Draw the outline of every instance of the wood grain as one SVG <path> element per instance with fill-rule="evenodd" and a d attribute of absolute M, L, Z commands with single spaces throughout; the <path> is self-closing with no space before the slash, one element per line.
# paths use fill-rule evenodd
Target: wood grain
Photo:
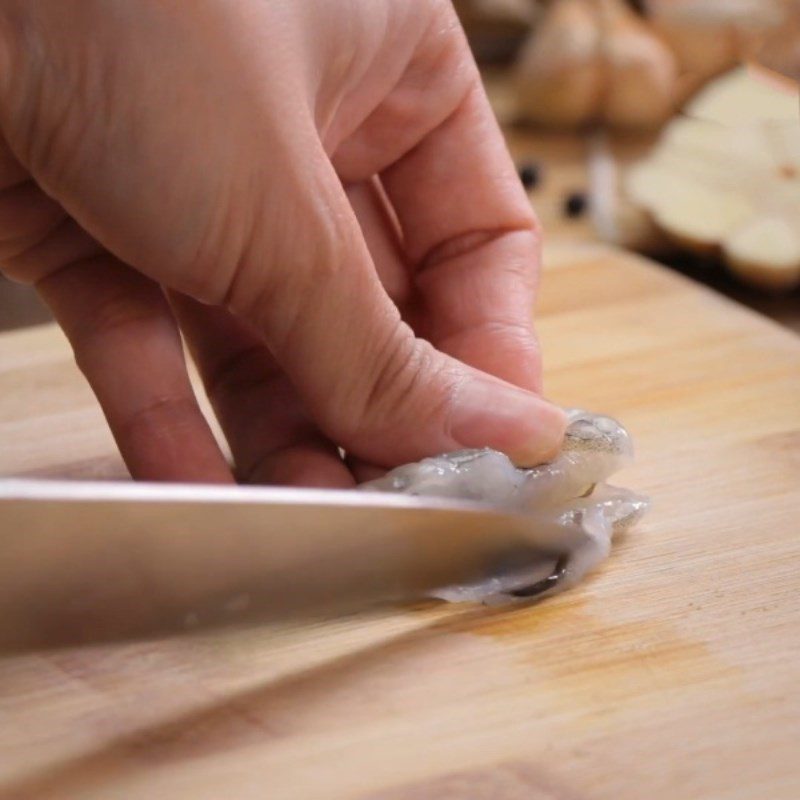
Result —
<path fill-rule="evenodd" d="M 510 610 L 432 605 L 393 609 L 306 626 L 274 626 L 167 639 L 8 655 L 0 660 L 0 798 L 193 798 L 282 798 L 364 800 L 476 799 L 511 800 L 695 800 L 796 800 L 800 795 L 798 666 L 800 626 L 800 339 L 778 326 L 640 259 L 593 247 L 551 250 L 538 317 L 547 360 L 547 391 L 557 401 L 615 413 L 629 425 L 638 441 L 639 461 L 620 481 L 651 493 L 655 506 L 646 521 L 617 544 L 611 559 L 577 590 L 538 605 Z M 104 424 L 56 329 L 48 327 L 0 336 L 0 474 L 120 475 L 121 469 Z"/>

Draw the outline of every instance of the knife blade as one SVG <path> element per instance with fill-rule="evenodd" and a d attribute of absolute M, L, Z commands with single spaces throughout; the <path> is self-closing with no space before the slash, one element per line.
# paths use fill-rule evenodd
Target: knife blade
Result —
<path fill-rule="evenodd" d="M 367 492 L 291 488 L 31 480 L 0 480 L 0 647 L 34 646 L 126 636 L 243 621 L 325 616 L 361 608 L 368 604 L 419 599 L 436 586 L 473 580 L 514 559 L 545 552 L 556 557 L 574 546 L 577 534 L 525 514 L 478 503 Z"/>

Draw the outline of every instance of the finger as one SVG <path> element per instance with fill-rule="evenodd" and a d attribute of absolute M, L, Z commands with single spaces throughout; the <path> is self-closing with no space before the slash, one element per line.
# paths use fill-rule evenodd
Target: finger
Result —
<path fill-rule="evenodd" d="M 239 480 L 243 482 L 345 488 L 354 485 L 353 477 L 340 458 L 337 448 L 324 437 L 308 416 L 296 393 L 257 334 L 222 308 L 203 305 L 183 295 L 171 293 L 170 300 L 204 383 L 207 393 L 233 453 Z"/>
<path fill-rule="evenodd" d="M 12 242 L 6 241 L 3 251 L 5 255 L 0 263 L 0 268 L 9 279 L 35 284 L 43 277 L 56 271 L 64 265 L 86 260 L 100 255 L 104 252 L 102 247 L 73 220 L 68 217 L 42 235 Z"/>
<path fill-rule="evenodd" d="M 468 285 L 465 276 L 456 275 L 452 286 L 447 287 L 449 310 L 446 318 L 433 313 L 427 305 L 425 296 L 413 292 L 410 284 L 409 267 L 401 250 L 402 244 L 393 226 L 392 209 L 387 209 L 388 199 L 373 190 L 373 183 L 356 184 L 348 193 L 383 285 L 416 333 L 428 339 L 440 349 L 474 366 L 501 377 L 515 378 L 509 368 L 514 369 L 519 365 L 519 350 L 534 347 L 532 358 L 538 370 L 538 349 L 531 322 L 532 289 L 529 278 L 535 276 L 535 269 L 528 269 L 517 286 L 504 287 L 508 293 L 522 293 L 531 299 L 525 307 L 524 324 L 515 330 L 514 323 L 499 331 L 496 326 L 496 319 L 490 319 L 487 323 L 474 325 L 451 335 L 446 323 L 453 311 L 464 308 L 463 295 L 469 302 L 477 295 L 485 298 L 486 287 Z M 504 306 L 506 298 L 502 297 L 490 304 L 492 309 Z M 522 386 L 534 371 L 524 370 L 521 376 Z M 477 277 L 486 277 L 486 271 L 479 271 Z M 494 290 L 492 277 L 487 290 Z M 528 388 L 539 389 L 538 384 L 532 383 Z"/>
<path fill-rule="evenodd" d="M 386 469 L 372 463 L 357 458 L 352 456 L 347 456 L 346 461 L 348 467 L 359 484 L 379 478 L 386 474 Z"/>
<path fill-rule="evenodd" d="M 143 480 L 207 482 L 232 482 L 233 476 L 196 401 L 186 370 L 180 338 L 168 305 L 159 287 L 110 257 L 104 256 L 70 264 L 42 279 L 37 287 L 71 342 L 77 362 L 93 388 L 132 477 Z"/>
<path fill-rule="evenodd" d="M 414 269 L 421 305 L 418 323 L 424 334 L 443 351 L 525 388 L 539 391 L 541 366 L 538 346 L 533 331 L 532 316 L 539 261 L 540 239 L 538 225 L 522 188 L 496 123 L 476 76 L 474 83 L 451 115 L 381 175 L 382 180 L 402 227 L 406 251 Z"/>
<path fill-rule="evenodd" d="M 8 146 L 7 142 L 0 136 L 0 190 L 4 190 L 11 187 L 28 180 L 30 176 L 26 169 L 21 165 Z"/>
<path fill-rule="evenodd" d="M 7 187 L 0 191 L 0 262 L 4 263 L 29 249 L 47 236 L 65 220 L 66 214 L 59 204 L 45 195 L 37 185 L 31 181 L 27 180 Z"/>
<path fill-rule="evenodd" d="M 27 283 L 36 283 L 39 279 L 64 265 L 102 253 L 101 247 L 66 214 L 59 204 L 45 194 L 33 181 L 9 150 L 4 141 L 0 140 L 0 270 L 9 278 Z"/>
<path fill-rule="evenodd" d="M 411 295 L 410 277 L 404 255 L 397 220 L 377 177 L 371 180 L 347 186 L 347 194 L 356 215 L 377 272 L 386 291 L 398 307 L 407 314 Z M 359 484 L 385 475 L 386 469 L 348 454 L 344 462 Z"/>
<path fill-rule="evenodd" d="M 306 224 L 307 236 L 297 242 L 291 270 L 282 265 L 266 270 L 275 243 L 266 236 L 243 263 L 229 296 L 232 307 L 263 332 L 269 347 L 328 437 L 359 457 L 385 466 L 435 453 L 471 446 L 491 446 L 504 451 L 521 462 L 530 463 L 554 452 L 563 432 L 563 414 L 536 396 L 471 368 L 435 350 L 430 344 L 415 337 L 382 287 L 346 195 L 328 159 L 321 153 L 314 166 L 317 179 L 313 194 L 292 198 Z"/>
<path fill-rule="evenodd" d="M 403 308 L 410 300 L 411 284 L 403 250 L 398 223 L 377 177 L 370 180 L 351 185 L 346 188 L 347 196 L 354 211 L 371 257 L 386 292 L 399 308 Z"/>
<path fill-rule="evenodd" d="M 540 360 L 531 320 L 538 256 L 538 228 L 480 84 L 479 74 L 452 8 L 443 3 L 432 10 L 441 17 L 418 41 L 414 55 L 396 86 L 355 132 L 334 145 L 334 162 L 342 177 L 353 182 L 378 172 L 401 225 L 408 261 L 420 270 L 416 281 L 422 304 L 417 322 L 418 329 L 445 351 L 528 389 L 540 387 Z"/>

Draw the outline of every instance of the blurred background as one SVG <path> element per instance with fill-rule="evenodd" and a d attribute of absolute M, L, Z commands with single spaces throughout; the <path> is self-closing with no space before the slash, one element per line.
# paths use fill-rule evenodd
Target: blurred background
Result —
<path fill-rule="evenodd" d="M 544 226 L 547 247 L 605 242 L 647 254 L 800 331 L 800 0 L 457 0 L 456 4 L 522 178 Z"/>
<path fill-rule="evenodd" d="M 547 254 L 559 248 L 606 243 L 646 254 L 800 331 L 800 0 L 454 0 L 524 184 L 545 228 Z M 0 329 L 44 321 L 49 316 L 32 291 L 0 279 Z"/>

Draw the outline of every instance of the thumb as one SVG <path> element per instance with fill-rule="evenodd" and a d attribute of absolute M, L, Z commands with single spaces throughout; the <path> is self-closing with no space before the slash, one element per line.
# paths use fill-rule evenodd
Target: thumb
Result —
<path fill-rule="evenodd" d="M 386 467 L 465 447 L 491 447 L 507 453 L 516 463 L 530 465 L 544 461 L 559 447 L 565 424 L 564 412 L 538 396 L 451 358 L 415 336 L 381 285 L 353 210 L 329 161 L 319 164 L 314 197 L 293 198 L 292 207 L 305 232 L 294 239 L 281 264 L 276 262 L 274 232 L 252 248 L 229 294 L 232 308 L 261 329 L 274 356 L 294 384 L 318 425 L 331 439 L 357 457 Z"/>

